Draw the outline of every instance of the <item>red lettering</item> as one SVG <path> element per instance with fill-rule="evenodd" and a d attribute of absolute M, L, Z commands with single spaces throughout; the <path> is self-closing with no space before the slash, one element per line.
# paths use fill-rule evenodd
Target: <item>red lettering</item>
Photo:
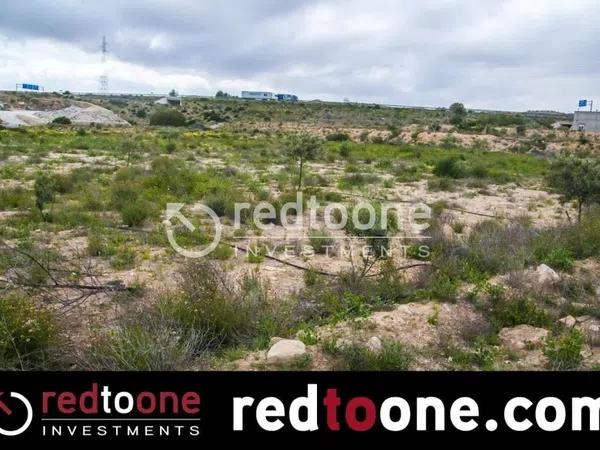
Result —
<path fill-rule="evenodd" d="M 59 411 L 64 414 L 71 414 L 75 412 L 75 406 L 77 402 L 77 399 L 74 393 L 66 391 L 68 392 L 63 392 L 58 396 L 57 407 Z"/>
<path fill-rule="evenodd" d="M 374 403 L 369 399 L 365 397 L 355 397 L 348 402 L 345 415 L 347 424 L 352 430 L 362 432 L 370 430 L 376 422 L 376 409 Z M 365 410 L 365 418 L 360 422 L 357 417 L 357 411 L 360 407 Z"/>
<path fill-rule="evenodd" d="M 137 410 L 142 414 L 151 414 L 155 411 L 156 407 L 156 398 L 154 394 L 150 392 L 145 391 L 138 394 L 136 401 Z M 149 401 L 149 405 L 146 407 L 144 407 L 144 400 L 146 397 Z"/>
<path fill-rule="evenodd" d="M 98 414 L 98 383 L 93 383 L 90 391 L 86 391 L 81 394 L 79 401 L 79 406 L 82 413 L 87 414 Z M 90 405 L 88 407 L 86 404 L 86 400 L 89 400 Z"/>
<path fill-rule="evenodd" d="M 190 414 L 194 414 L 199 412 L 200 398 L 199 394 L 195 392 L 185 392 L 182 398 L 182 410 L 186 413 Z"/>
<path fill-rule="evenodd" d="M 323 404 L 325 405 L 327 412 L 326 416 L 327 420 L 327 424 L 328 428 L 332 431 L 340 431 L 340 425 L 337 419 L 337 408 L 341 405 L 341 400 L 337 394 L 337 389 L 328 389 L 325 397 L 323 400 Z"/>

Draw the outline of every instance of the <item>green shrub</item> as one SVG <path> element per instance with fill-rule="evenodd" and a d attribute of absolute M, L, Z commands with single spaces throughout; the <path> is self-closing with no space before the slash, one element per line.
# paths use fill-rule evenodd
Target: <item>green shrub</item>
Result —
<path fill-rule="evenodd" d="M 409 369 L 414 359 L 399 343 L 390 341 L 383 341 L 381 351 L 373 351 L 362 345 L 357 344 L 345 345 L 335 349 L 335 344 L 327 346 L 324 349 L 336 359 L 336 369 L 340 370 L 361 371 L 403 371 Z"/>
<path fill-rule="evenodd" d="M 139 194 L 139 187 L 131 182 L 122 182 L 118 181 L 112 185 L 111 190 L 111 204 L 115 209 L 119 211 L 130 205 L 138 201 Z"/>
<path fill-rule="evenodd" d="M 532 230 L 526 225 L 517 222 L 509 224 L 503 224 L 493 221 L 485 221 L 476 225 L 469 236 L 467 243 L 467 253 L 465 257 L 465 261 L 480 272 L 491 274 L 504 273 L 513 270 L 520 270 L 533 260 L 530 245 L 533 235 Z"/>
<path fill-rule="evenodd" d="M 434 167 L 433 172 L 436 176 L 443 178 L 452 178 L 456 179 L 465 177 L 466 173 L 464 168 L 462 164 L 457 158 L 453 157 L 447 157 L 437 161 Z"/>
<path fill-rule="evenodd" d="M 314 250 L 317 254 L 321 254 L 330 253 L 335 245 L 335 241 L 327 230 L 323 229 L 315 230 L 317 229 L 311 229 L 308 236 L 310 244 Z"/>
<path fill-rule="evenodd" d="M 570 250 L 563 247 L 557 247 L 552 249 L 545 255 L 540 258 L 540 262 L 544 263 L 555 269 L 564 271 L 569 272 L 573 269 L 574 265 L 574 260 L 572 254 Z"/>
<path fill-rule="evenodd" d="M 34 184 L 34 190 L 36 198 L 35 204 L 38 209 L 42 211 L 47 203 L 53 202 L 56 194 L 55 182 L 52 177 L 45 173 L 39 173 L 36 177 Z"/>
<path fill-rule="evenodd" d="M 121 216 L 123 223 L 130 227 L 137 227 L 143 225 L 145 221 L 153 215 L 153 208 L 150 202 L 143 200 L 139 200 L 123 206 L 121 210 Z"/>
<path fill-rule="evenodd" d="M 235 206 L 236 200 L 234 196 L 229 191 L 225 190 L 221 190 L 221 191 L 211 194 L 204 199 L 203 203 L 214 211 L 217 216 L 222 217 L 229 216 L 227 217 L 233 218 L 235 213 Z"/>
<path fill-rule="evenodd" d="M 326 138 L 327 141 L 347 141 L 351 139 L 347 133 L 339 132 L 334 132 L 327 135 Z"/>
<path fill-rule="evenodd" d="M 49 354 L 51 347 L 57 343 L 57 328 L 51 313 L 37 305 L 25 295 L 15 293 L 4 297 L 0 297 L 0 369 L 40 369 L 46 367 Z"/>
<path fill-rule="evenodd" d="M 204 262 L 191 262 L 182 271 L 182 296 L 167 303 L 161 304 L 161 308 L 169 310 L 168 315 L 192 328 L 200 328 L 209 331 L 219 345 L 267 345 L 270 338 L 278 333 L 285 334 L 291 317 L 286 310 L 286 302 L 273 303 L 269 301 L 267 287 L 260 279 L 253 275 L 247 275 L 238 282 L 231 282 L 216 265 Z"/>
<path fill-rule="evenodd" d="M 168 317 L 154 312 L 145 312 L 137 317 L 135 321 L 126 319 L 115 328 L 98 337 L 90 348 L 82 364 L 86 369 L 97 370 L 122 371 L 126 370 L 147 371 L 161 371 L 186 369 L 190 364 L 203 356 L 209 349 L 212 344 L 212 336 L 199 329 L 189 329 Z"/>
<path fill-rule="evenodd" d="M 363 186 L 369 184 L 373 184 L 379 182 L 380 177 L 374 174 L 352 173 L 354 174 L 347 175 L 342 178 L 339 183 L 340 188 L 344 189 L 347 188 Z"/>
<path fill-rule="evenodd" d="M 308 270 L 304 271 L 304 280 L 305 284 L 307 287 L 311 287 L 317 285 L 320 280 L 320 276 L 319 275 L 316 271 L 312 270 Z"/>
<path fill-rule="evenodd" d="M 453 179 L 444 177 L 445 178 L 439 178 L 428 180 L 427 184 L 428 186 L 428 190 L 432 192 L 441 192 L 439 191 L 454 192 L 456 189 L 456 183 Z"/>
<path fill-rule="evenodd" d="M 135 248 L 129 245 L 121 245 L 114 248 L 104 250 L 110 253 L 111 257 L 110 262 L 111 267 L 117 270 L 132 269 L 135 265 L 137 256 Z"/>
<path fill-rule="evenodd" d="M 498 360 L 502 353 L 500 347 L 491 342 L 485 336 L 476 338 L 472 348 L 465 349 L 457 347 L 449 346 L 444 349 L 444 355 L 452 361 L 453 365 L 462 370 L 466 369 L 479 368 L 483 370 L 495 370 Z"/>
<path fill-rule="evenodd" d="M 341 157 L 346 160 L 350 157 L 351 153 L 351 147 L 349 143 L 345 141 L 340 144 L 339 148 L 339 152 Z"/>
<path fill-rule="evenodd" d="M 88 240 L 87 251 L 88 255 L 94 257 L 106 256 L 107 250 L 107 244 L 105 240 L 97 233 L 90 233 L 88 236 Z"/>
<path fill-rule="evenodd" d="M 32 206 L 33 203 L 32 198 L 31 191 L 25 189 L 21 187 L 17 187 L 13 188 L 0 189 L 0 210 L 15 209 L 26 209 Z"/>
<path fill-rule="evenodd" d="M 71 125 L 72 123 L 72 121 L 68 118 L 64 116 L 59 116 L 52 120 L 53 125 L 54 124 L 65 125 Z"/>
<path fill-rule="evenodd" d="M 552 318 L 545 310 L 540 307 L 531 299 L 524 297 L 515 299 L 503 299 L 499 301 L 493 306 L 492 315 L 492 319 L 498 328 L 511 327 L 524 324 L 539 327 L 547 327 L 551 326 L 553 322 Z"/>
<path fill-rule="evenodd" d="M 548 359 L 549 367 L 553 370 L 571 370 L 576 369 L 580 366 L 583 359 L 581 353 L 583 349 L 584 341 L 584 335 L 577 329 L 572 329 L 569 333 L 557 338 L 550 338 L 547 343 L 544 353 Z"/>
<path fill-rule="evenodd" d="M 150 125 L 159 126 L 186 126 L 186 119 L 184 115 L 179 111 L 174 109 L 166 108 L 161 108 L 155 112 L 150 116 L 149 121 Z"/>

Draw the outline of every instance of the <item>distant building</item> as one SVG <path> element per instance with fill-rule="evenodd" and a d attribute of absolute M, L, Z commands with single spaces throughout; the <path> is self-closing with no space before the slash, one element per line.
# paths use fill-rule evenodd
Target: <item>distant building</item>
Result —
<path fill-rule="evenodd" d="M 576 131 L 596 132 L 600 132 L 600 112 L 586 111 L 575 111 L 573 123 L 570 129 Z"/>
<path fill-rule="evenodd" d="M 241 94 L 241 98 L 243 99 L 266 100 L 273 100 L 275 95 L 271 92 L 257 91 L 242 91 Z"/>
<path fill-rule="evenodd" d="M 298 97 L 296 95 L 290 94 L 276 94 L 276 97 L 278 101 L 292 102 L 296 102 L 298 101 Z"/>
<path fill-rule="evenodd" d="M 155 101 L 155 104 L 161 105 L 180 106 L 182 105 L 182 99 L 175 90 L 172 90 L 167 96 L 159 99 Z"/>

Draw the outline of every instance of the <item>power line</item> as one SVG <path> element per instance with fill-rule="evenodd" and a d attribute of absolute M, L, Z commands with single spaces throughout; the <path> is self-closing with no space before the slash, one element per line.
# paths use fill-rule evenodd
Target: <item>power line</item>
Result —
<path fill-rule="evenodd" d="M 102 58 L 101 58 L 103 70 L 103 74 L 101 75 L 99 80 L 100 88 L 100 92 L 106 94 L 108 91 L 108 83 L 107 64 L 108 44 L 105 36 L 103 36 L 101 46 Z"/>

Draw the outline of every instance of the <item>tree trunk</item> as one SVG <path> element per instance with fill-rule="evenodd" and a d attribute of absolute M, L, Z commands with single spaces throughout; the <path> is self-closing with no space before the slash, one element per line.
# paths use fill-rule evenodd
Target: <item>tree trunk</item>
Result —
<path fill-rule="evenodd" d="M 302 188 L 302 184 L 303 166 L 303 160 L 301 157 L 300 162 L 299 175 L 298 190 L 299 192 Z"/>

